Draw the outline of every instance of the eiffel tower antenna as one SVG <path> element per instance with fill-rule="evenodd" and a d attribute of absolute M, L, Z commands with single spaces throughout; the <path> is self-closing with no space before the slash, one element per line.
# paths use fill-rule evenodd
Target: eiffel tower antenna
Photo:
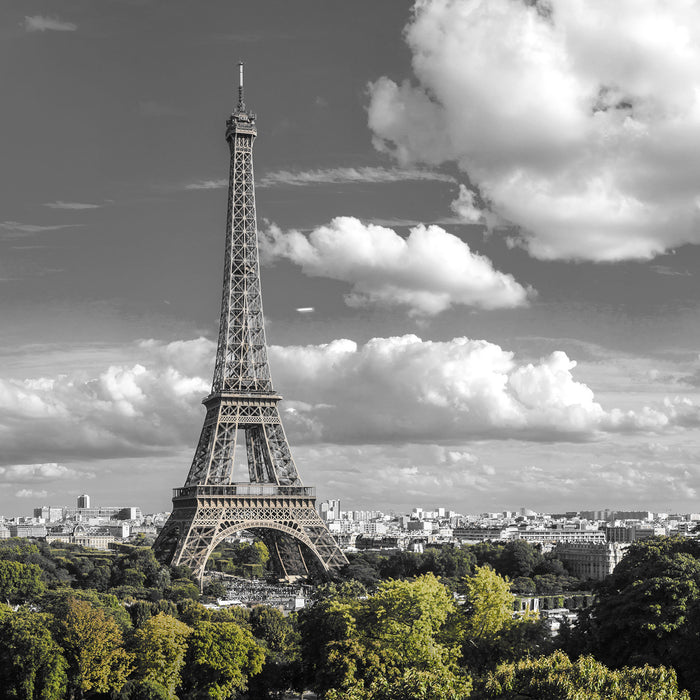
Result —
<path fill-rule="evenodd" d="M 238 101 L 238 111 L 245 111 L 244 95 L 243 74 L 243 69 L 244 65 L 243 61 L 238 63 L 239 73 Z"/>
<path fill-rule="evenodd" d="M 252 530 L 261 536 L 269 548 L 279 573 L 285 576 L 307 575 L 314 560 L 326 573 L 348 562 L 315 509 L 315 488 L 302 485 L 281 421 L 277 403 L 283 398 L 273 390 L 267 356 L 259 268 L 252 149 L 257 132 L 254 113 L 246 109 L 243 99 L 243 63 L 239 63 L 238 104 L 225 124 L 230 153 L 230 167 L 222 301 L 214 374 L 210 394 L 202 401 L 206 408 L 205 420 L 184 487 L 174 489 L 172 514 L 154 543 L 155 554 L 162 563 L 189 565 L 201 581 L 209 555 L 221 541 L 241 530 Z M 245 454 L 249 481 L 233 481 L 234 462 Z"/>

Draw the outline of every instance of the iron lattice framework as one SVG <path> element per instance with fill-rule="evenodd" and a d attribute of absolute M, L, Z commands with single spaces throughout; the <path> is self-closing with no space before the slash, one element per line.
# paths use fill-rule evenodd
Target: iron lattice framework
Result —
<path fill-rule="evenodd" d="M 246 109 L 243 99 L 242 64 L 239 64 L 239 102 L 226 124 L 226 139 L 230 148 L 230 163 L 224 280 L 216 359 L 211 394 L 203 401 L 207 414 L 184 487 L 174 490 L 172 514 L 154 544 L 156 555 L 162 562 L 189 565 L 201 579 L 207 559 L 220 541 L 240 530 L 260 530 L 283 575 L 306 575 L 309 570 L 308 552 L 312 553 L 326 572 L 348 563 L 316 511 L 314 488 L 302 486 L 285 434 L 277 406 L 281 398 L 273 389 L 267 357 L 259 269 L 252 150 L 257 133 L 254 114 Z M 236 456 L 242 454 L 245 445 L 249 482 L 235 483 L 232 479 Z"/>

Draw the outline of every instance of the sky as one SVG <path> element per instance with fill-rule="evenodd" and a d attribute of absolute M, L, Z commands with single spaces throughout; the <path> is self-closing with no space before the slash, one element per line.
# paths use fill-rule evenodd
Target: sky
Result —
<path fill-rule="evenodd" d="M 259 115 L 254 153 L 263 294 L 271 370 L 287 435 L 302 479 L 322 499 L 339 497 L 343 508 L 394 510 L 441 506 L 464 513 L 509 510 L 647 509 L 668 512 L 700 512 L 700 9 L 695 3 L 657 0 L 479 0 L 235 2 L 220 0 L 8 0 L 0 5 L 0 419 L 0 515 L 30 514 L 34 506 L 70 504 L 83 492 L 101 505 L 139 505 L 147 512 L 170 510 L 171 489 L 183 485 L 205 414 L 201 401 L 211 387 L 222 279 L 228 158 L 223 128 L 237 100 L 237 62 L 245 61 L 245 104 Z"/>

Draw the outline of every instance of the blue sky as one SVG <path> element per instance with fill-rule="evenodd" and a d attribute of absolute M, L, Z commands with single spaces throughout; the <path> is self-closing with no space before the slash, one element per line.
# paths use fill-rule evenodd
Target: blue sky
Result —
<path fill-rule="evenodd" d="M 28 1 L 11 0 L 0 8 L 0 74 L 3 91 L 0 197 L 0 514 L 20 514 L 40 504 L 70 502 L 83 491 L 102 504 L 137 504 L 148 510 L 169 509 L 170 490 L 184 482 L 203 418 L 200 402 L 210 386 L 219 308 L 228 167 L 223 125 L 236 100 L 236 62 L 246 61 L 246 103 L 259 114 L 255 159 L 264 298 L 273 382 L 284 397 L 283 418 L 301 476 L 323 498 L 338 497 L 349 507 L 447 506 L 459 511 L 646 507 L 657 510 L 698 511 L 700 414 L 698 198 L 700 194 L 700 12 L 661 2 L 419 2 L 348 2 Z"/>

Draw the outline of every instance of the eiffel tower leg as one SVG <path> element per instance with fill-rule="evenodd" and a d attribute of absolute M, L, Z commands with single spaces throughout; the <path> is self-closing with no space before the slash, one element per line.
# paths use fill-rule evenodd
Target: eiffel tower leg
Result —
<path fill-rule="evenodd" d="M 307 576 L 310 572 L 300 543 L 295 539 L 280 532 L 270 529 L 261 529 L 254 532 L 260 537 L 268 548 L 270 554 L 272 567 L 276 574 L 280 577 L 296 576 L 300 575 Z"/>

